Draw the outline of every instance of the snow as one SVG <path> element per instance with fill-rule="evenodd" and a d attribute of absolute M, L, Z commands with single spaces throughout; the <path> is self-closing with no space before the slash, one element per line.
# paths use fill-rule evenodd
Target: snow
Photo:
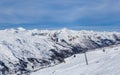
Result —
<path fill-rule="evenodd" d="M 117 46 L 115 46 L 111 48 L 112 47 L 108 47 L 104 48 L 105 50 L 105 52 L 101 51 L 104 49 L 97 49 L 93 51 L 87 52 L 87 54 L 89 65 L 86 65 L 85 63 L 84 54 L 76 54 L 76 57 L 74 57 L 72 56 L 66 59 L 65 58 L 65 63 L 62 63 L 58 65 L 51 67 L 39 70 L 40 71 L 34 72 L 30 75 L 119 75 L 120 73 L 120 62 L 119 64 L 120 60 L 120 45 Z"/>
<path fill-rule="evenodd" d="M 26 29 L 19 27 L 21 28 L 14 29 L 10 29 L 0 30 L 0 63 L 4 63 L 5 65 L 0 64 L 0 69 L 5 69 L 1 67 L 8 67 L 11 72 L 7 72 L 12 74 L 16 73 L 22 75 L 21 73 L 25 73 L 20 69 L 26 69 L 23 71 L 30 71 L 28 72 L 34 71 L 38 69 L 43 68 L 54 65 L 59 64 L 64 61 L 64 59 L 74 54 L 80 53 L 82 51 L 88 49 L 88 51 L 94 49 L 102 47 L 110 46 L 119 44 L 120 42 L 120 33 L 116 32 L 99 32 L 82 30 L 82 31 L 71 30 L 66 28 L 58 30 L 37 30 L 39 29 L 27 30 Z M 81 61 L 83 61 L 85 60 L 81 58 L 84 56 L 80 55 L 80 57 L 79 57 Z M 83 63 L 78 61 L 77 61 L 74 59 L 71 58 L 71 60 L 73 60 L 79 63 Z M 68 60 L 71 61 L 68 63 L 72 64 L 72 61 Z M 26 68 L 25 66 L 26 64 Z M 7 75 L 9 75 L 8 73 Z M 99 53 L 98 54 L 99 56 Z M 89 58 L 90 60 L 90 57 Z M 73 64 L 74 66 L 74 63 Z"/>

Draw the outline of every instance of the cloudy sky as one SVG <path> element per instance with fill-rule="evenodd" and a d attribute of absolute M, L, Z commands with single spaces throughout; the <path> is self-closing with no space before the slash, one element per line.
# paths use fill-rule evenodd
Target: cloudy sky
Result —
<path fill-rule="evenodd" d="M 101 26 L 99 25 L 108 26 L 115 26 L 113 25 L 119 26 L 120 24 L 120 0 L 0 0 L 0 27 L 6 27 L 8 28 L 12 27 L 16 27 L 20 26 L 32 28 L 45 28 L 49 27 L 53 28 L 58 27 L 56 28 L 63 27 L 78 28 L 78 27 L 87 25 L 88 26 Z"/>

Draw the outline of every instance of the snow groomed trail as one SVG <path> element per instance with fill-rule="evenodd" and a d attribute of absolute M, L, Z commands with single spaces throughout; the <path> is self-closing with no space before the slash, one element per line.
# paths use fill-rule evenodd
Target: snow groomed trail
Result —
<path fill-rule="evenodd" d="M 66 59 L 65 58 L 65 63 L 62 63 L 58 65 L 51 67 L 43 69 L 40 70 L 31 74 L 32 75 L 120 75 L 120 45 L 112 47 L 108 47 L 104 48 L 94 50 L 94 51 L 87 52 L 87 54 L 89 65 L 86 65 L 85 63 L 84 54 L 77 54 L 76 57 L 72 56 Z M 105 51 L 105 52 L 103 51 L 104 49 Z"/>

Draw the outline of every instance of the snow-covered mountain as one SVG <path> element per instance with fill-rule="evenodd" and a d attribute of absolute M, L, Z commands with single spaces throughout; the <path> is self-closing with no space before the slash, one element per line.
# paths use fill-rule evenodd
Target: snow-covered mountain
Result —
<path fill-rule="evenodd" d="M 19 74 L 21 75 L 26 74 L 24 75 L 28 74 L 33 71 L 40 69 L 58 64 L 65 61 L 64 60 L 64 59 L 75 54 L 81 53 L 85 51 L 97 49 L 96 48 L 108 47 L 106 46 L 116 45 L 120 43 L 120 33 L 116 32 L 103 32 L 85 31 L 86 30 L 79 31 L 71 30 L 64 28 L 65 29 L 55 30 L 38 30 L 36 29 L 32 30 L 28 30 L 21 28 L 17 28 L 19 29 L 12 29 L 0 30 L 0 74 L 10 75 Z"/>

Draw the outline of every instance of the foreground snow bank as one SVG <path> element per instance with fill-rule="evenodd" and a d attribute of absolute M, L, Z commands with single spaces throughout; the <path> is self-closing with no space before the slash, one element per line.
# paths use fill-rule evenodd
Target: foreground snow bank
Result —
<path fill-rule="evenodd" d="M 120 42 L 120 33 L 114 32 L 103 32 L 85 31 L 77 31 L 66 29 L 65 28 L 60 30 L 38 30 L 36 29 L 32 30 L 28 30 L 21 28 L 17 28 L 19 29 L 12 29 L 0 30 L 0 73 L 8 75 L 11 74 L 27 74 L 33 71 L 58 64 L 64 62 L 64 59 L 75 54 L 82 53 L 80 52 L 91 50 L 98 48 L 114 45 L 119 44 Z"/>
<path fill-rule="evenodd" d="M 117 46 L 104 48 L 105 52 L 103 52 L 103 49 L 96 49 L 96 50 L 91 52 L 87 52 L 88 59 L 89 63 L 89 65 L 87 65 L 85 64 L 84 55 L 82 54 L 77 54 L 76 57 L 73 56 L 66 59 L 65 60 L 66 63 L 64 63 L 57 65 L 56 66 L 43 69 L 40 70 L 31 74 L 32 75 L 120 75 L 120 62 L 119 64 L 120 60 L 120 45 Z"/>

